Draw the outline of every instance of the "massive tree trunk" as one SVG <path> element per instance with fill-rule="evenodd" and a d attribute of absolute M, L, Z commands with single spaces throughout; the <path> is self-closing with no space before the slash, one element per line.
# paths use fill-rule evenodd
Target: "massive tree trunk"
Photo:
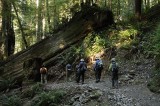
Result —
<path fill-rule="evenodd" d="M 113 18 L 112 12 L 108 10 L 100 10 L 96 8 L 90 7 L 88 7 L 88 10 L 83 11 L 76 13 L 76 15 L 70 21 L 66 26 L 66 27 L 60 30 L 56 33 L 54 33 L 52 37 L 49 37 L 32 46 L 27 49 L 20 52 L 9 58 L 8 59 L 5 63 L 4 72 L 1 76 L 6 78 L 10 77 L 14 79 L 19 81 L 16 82 L 22 81 L 22 80 L 26 74 L 26 70 L 25 72 L 27 62 L 29 61 L 36 61 L 37 66 L 36 71 L 37 73 L 39 69 L 39 66 L 44 62 L 48 69 L 52 66 L 57 66 L 55 70 L 52 71 L 54 71 L 59 70 L 57 69 L 63 68 L 61 64 L 63 64 L 63 61 L 59 60 L 59 56 L 64 54 L 62 53 L 64 52 L 72 46 L 70 45 L 74 45 L 82 41 L 87 35 L 91 31 L 106 27 L 114 23 Z M 31 73 L 32 72 L 34 68 L 29 67 Z M 27 66 L 33 66 L 31 62 L 31 64 Z M 59 64 L 59 66 L 56 65 Z"/>

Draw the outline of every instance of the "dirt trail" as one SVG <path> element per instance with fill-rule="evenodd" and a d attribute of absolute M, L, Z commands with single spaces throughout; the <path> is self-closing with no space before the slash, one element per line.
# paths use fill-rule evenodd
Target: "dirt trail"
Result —
<path fill-rule="evenodd" d="M 62 88 L 68 90 L 70 89 L 79 87 L 80 88 L 84 88 L 88 87 L 93 89 L 97 89 L 103 92 L 104 96 L 103 100 L 101 101 L 107 101 L 107 104 L 99 104 L 101 105 L 94 104 L 88 105 L 90 104 L 82 104 L 70 105 L 73 106 L 160 106 L 160 94 L 156 94 L 151 92 L 147 87 L 147 84 L 150 79 L 150 73 L 154 67 L 154 60 L 150 59 L 140 59 L 135 62 L 127 61 L 121 61 L 120 65 L 123 66 L 120 70 L 122 70 L 120 72 L 121 74 L 119 80 L 119 89 L 112 89 L 111 85 L 111 81 L 109 77 L 109 76 L 106 75 L 102 80 L 100 83 L 95 83 L 95 79 L 85 79 L 85 84 L 79 84 L 75 83 L 75 81 L 70 82 L 56 83 L 48 83 L 46 86 L 47 89 L 58 89 Z"/>
<path fill-rule="evenodd" d="M 149 91 L 145 82 L 140 84 L 134 85 L 130 85 L 120 86 L 119 89 L 112 89 L 111 87 L 111 83 L 109 79 L 110 78 L 105 78 L 99 83 L 95 83 L 95 81 L 90 79 L 89 80 L 85 80 L 86 83 L 82 85 L 83 84 L 78 84 L 74 82 L 59 83 L 59 84 L 54 83 L 50 83 L 45 86 L 49 89 L 58 89 L 62 88 L 69 89 L 78 87 L 82 88 L 89 87 L 93 89 L 98 89 L 104 92 L 106 96 L 107 101 L 109 101 L 109 104 L 102 106 L 108 106 L 106 105 L 113 106 L 160 106 L 160 96 L 159 94 L 155 94 Z M 83 105 L 86 106 L 88 105 Z"/>

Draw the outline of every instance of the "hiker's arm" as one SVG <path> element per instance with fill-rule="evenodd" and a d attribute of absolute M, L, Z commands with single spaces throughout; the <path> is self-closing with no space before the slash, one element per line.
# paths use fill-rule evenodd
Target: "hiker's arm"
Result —
<path fill-rule="evenodd" d="M 110 64 L 109 67 L 108 71 L 110 72 L 111 70 L 112 64 Z"/>
<path fill-rule="evenodd" d="M 47 68 L 45 68 L 46 72 L 48 72 Z"/>
<path fill-rule="evenodd" d="M 65 71 L 67 71 L 67 66 L 66 64 Z"/>
<path fill-rule="evenodd" d="M 116 63 L 117 68 L 119 71 L 119 65 L 120 64 Z"/>

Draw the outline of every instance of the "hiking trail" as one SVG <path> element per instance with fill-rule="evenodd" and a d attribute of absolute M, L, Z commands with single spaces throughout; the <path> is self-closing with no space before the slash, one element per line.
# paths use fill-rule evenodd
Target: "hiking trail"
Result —
<path fill-rule="evenodd" d="M 152 92 L 147 88 L 147 83 L 150 79 L 151 74 L 150 73 L 154 66 L 154 60 L 150 59 L 141 59 L 136 62 L 129 63 L 128 61 L 124 61 L 120 63 L 120 69 L 119 88 L 117 89 L 112 89 L 110 76 L 106 75 L 103 75 L 102 78 L 101 82 L 97 83 L 95 83 L 95 78 L 85 79 L 84 84 L 79 83 L 78 85 L 74 80 L 69 82 L 63 82 L 59 83 L 53 82 L 48 83 L 45 87 L 50 90 L 57 89 L 65 89 L 66 91 L 71 90 L 71 95 L 66 98 L 67 100 L 71 101 L 69 106 L 158 106 L 160 105 L 160 95 Z M 89 94 L 91 95 L 88 97 L 89 93 L 87 92 L 91 92 L 94 90 L 98 90 L 96 95 L 99 94 L 101 95 L 97 98 L 92 98 L 93 95 Z M 67 106 L 68 106 L 68 105 L 64 103 L 60 105 Z M 78 92 L 78 94 L 76 93 L 72 93 L 74 92 Z M 89 98 L 91 99 L 87 99 L 87 98 Z M 82 90 L 81 92 L 79 91 Z"/>

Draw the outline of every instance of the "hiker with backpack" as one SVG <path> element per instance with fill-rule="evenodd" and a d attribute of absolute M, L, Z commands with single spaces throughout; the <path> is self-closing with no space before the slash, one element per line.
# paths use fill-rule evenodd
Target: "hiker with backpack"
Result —
<path fill-rule="evenodd" d="M 103 64 L 101 59 L 97 57 L 96 56 L 95 61 L 94 68 L 96 80 L 96 83 L 100 82 L 102 70 L 103 70 Z"/>
<path fill-rule="evenodd" d="M 87 69 L 87 65 L 85 61 L 83 60 L 85 59 L 81 59 L 79 64 L 78 67 L 78 72 L 77 83 L 79 83 L 81 77 L 82 82 L 80 83 L 84 84 L 84 76 L 85 72 Z"/>
<path fill-rule="evenodd" d="M 72 69 L 71 71 L 72 67 L 71 64 L 68 63 L 66 66 L 66 81 L 71 80 L 69 78 L 71 74 Z"/>
<path fill-rule="evenodd" d="M 118 88 L 118 73 L 119 69 L 118 64 L 115 59 L 116 58 L 112 58 L 111 61 L 109 68 L 109 71 L 111 71 L 112 84 L 112 88 Z"/>
<path fill-rule="evenodd" d="M 48 71 L 46 67 L 43 65 L 42 66 L 40 69 L 41 78 L 41 82 L 42 84 L 45 83 L 46 85 L 47 81 L 47 71 Z"/>

